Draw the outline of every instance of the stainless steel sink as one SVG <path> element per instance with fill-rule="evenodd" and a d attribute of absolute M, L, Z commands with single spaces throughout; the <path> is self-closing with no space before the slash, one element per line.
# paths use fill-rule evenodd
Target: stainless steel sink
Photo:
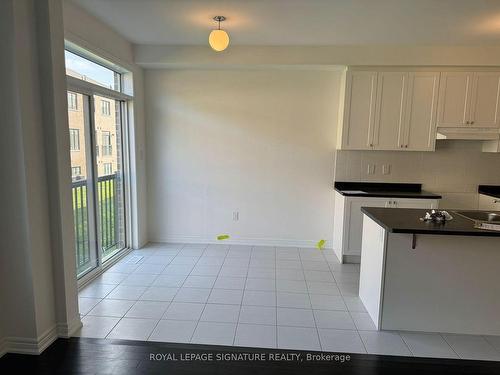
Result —
<path fill-rule="evenodd" d="M 500 213 L 491 212 L 485 211 L 454 211 L 454 213 L 471 220 L 476 221 L 494 223 L 500 223 Z"/>

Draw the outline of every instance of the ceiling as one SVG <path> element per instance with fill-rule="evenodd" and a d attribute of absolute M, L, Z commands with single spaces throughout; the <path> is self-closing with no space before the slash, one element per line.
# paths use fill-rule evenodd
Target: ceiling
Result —
<path fill-rule="evenodd" d="M 383 45 L 397 44 L 428 45 L 491 45 L 500 43 L 500 0 L 206 0 L 71 0 L 110 26 L 131 42 L 139 44 L 206 45 L 209 30 L 216 26 L 212 16 L 223 15 L 228 19 L 222 26 L 230 33 L 232 45 Z"/>

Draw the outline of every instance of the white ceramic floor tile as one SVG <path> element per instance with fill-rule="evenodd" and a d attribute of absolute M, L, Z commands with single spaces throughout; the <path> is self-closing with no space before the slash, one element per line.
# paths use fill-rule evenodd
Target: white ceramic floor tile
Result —
<path fill-rule="evenodd" d="M 278 292 L 286 292 L 303 293 L 307 293 L 308 291 L 307 286 L 305 281 L 297 280 L 286 280 L 280 279 L 276 281 L 276 288 Z"/>
<path fill-rule="evenodd" d="M 98 304 L 101 300 L 100 298 L 80 297 L 78 298 L 79 308 L 79 313 L 82 315 L 86 315 L 94 306 Z"/>
<path fill-rule="evenodd" d="M 193 269 L 194 265 L 184 264 L 170 264 L 164 269 L 163 274 L 176 275 L 189 275 Z"/>
<path fill-rule="evenodd" d="M 152 284 L 158 276 L 159 275 L 147 274 L 139 274 L 133 273 L 129 275 L 120 283 L 120 285 L 137 286 L 148 286 L 152 285 Z"/>
<path fill-rule="evenodd" d="M 302 293 L 298 293 L 278 292 L 277 295 L 277 307 L 281 307 L 304 308 L 309 309 L 311 308 L 311 302 L 310 304 L 309 294 Z"/>
<path fill-rule="evenodd" d="M 245 305 L 268 306 L 272 307 L 276 306 L 276 292 L 259 291 L 245 290 L 244 292 L 242 304 Z"/>
<path fill-rule="evenodd" d="M 181 288 L 175 296 L 174 301 L 177 302 L 187 302 L 202 303 L 206 303 L 211 291 L 210 289 L 200 288 Z"/>
<path fill-rule="evenodd" d="M 305 279 L 312 282 L 316 281 L 321 282 L 335 282 L 333 275 L 330 271 L 324 271 L 308 270 L 304 270 Z"/>
<path fill-rule="evenodd" d="M 328 265 L 325 261 L 309 261 L 305 260 L 303 261 L 302 262 L 302 266 L 304 270 L 321 271 L 331 272 L 330 271 L 330 269 Z"/>
<path fill-rule="evenodd" d="M 316 326 L 312 310 L 308 309 L 284 308 L 277 308 L 277 321 L 278 325 L 286 326 L 305 327 L 316 327 Z"/>
<path fill-rule="evenodd" d="M 200 321 L 222 322 L 225 323 L 237 323 L 240 309 L 240 306 L 237 305 L 221 304 L 207 304 L 201 316 Z"/>
<path fill-rule="evenodd" d="M 142 294 L 146 291 L 147 287 L 141 286 L 124 286 L 118 285 L 112 292 L 108 294 L 106 298 L 111 299 L 137 300 Z"/>
<path fill-rule="evenodd" d="M 240 305 L 242 300 L 243 295 L 243 291 L 241 290 L 217 289 L 213 288 L 208 299 L 208 303 L 223 304 L 231 304 Z"/>
<path fill-rule="evenodd" d="M 321 310 L 314 310 L 314 315 L 317 327 L 320 328 L 344 329 L 351 330 L 356 330 L 356 327 L 348 311 Z"/>
<path fill-rule="evenodd" d="M 192 270 L 190 275 L 207 276 L 216 276 L 218 275 L 221 268 L 221 266 L 219 265 L 196 265 Z"/>
<path fill-rule="evenodd" d="M 317 328 L 291 327 L 277 326 L 277 347 L 281 349 L 310 350 L 321 350 L 320 341 L 319 343 Z"/>
<path fill-rule="evenodd" d="M 335 295 L 341 295 L 340 289 L 338 287 L 336 283 L 320 282 L 309 282 L 311 281 L 307 282 L 307 286 L 309 293 L 314 294 Z"/>
<path fill-rule="evenodd" d="M 251 257 L 249 266 L 252 268 L 273 268 L 276 266 L 274 258 L 252 258 Z"/>
<path fill-rule="evenodd" d="M 328 263 L 333 272 L 355 273 L 359 273 L 360 269 L 360 265 L 358 264 L 341 264 L 336 261 L 329 261 Z"/>
<path fill-rule="evenodd" d="M 117 317 L 122 318 L 127 312 L 133 305 L 135 301 L 123 300 L 104 299 L 94 307 L 87 315 L 98 316 Z"/>
<path fill-rule="evenodd" d="M 139 264 L 127 263 L 118 263 L 114 265 L 107 271 L 111 272 L 116 273 L 131 273 L 138 268 Z"/>
<path fill-rule="evenodd" d="M 248 324 L 238 324 L 235 338 L 234 345 L 239 346 L 251 347 L 266 348 L 276 348 L 277 338 L 277 331 L 275 326 L 271 326 Z"/>
<path fill-rule="evenodd" d="M 458 356 L 440 334 L 426 333 L 401 332 L 400 334 L 414 356 L 419 357 L 453 358 L 458 358 Z"/>
<path fill-rule="evenodd" d="M 105 338 L 117 323 L 119 322 L 120 318 L 107 317 L 91 316 L 88 315 L 81 319 L 83 326 L 73 335 L 76 336 L 82 337 L 101 338 Z"/>
<path fill-rule="evenodd" d="M 116 285 L 97 283 L 92 283 L 84 288 L 83 290 L 79 292 L 79 297 L 104 298 L 112 291 L 117 287 Z"/>
<path fill-rule="evenodd" d="M 215 276 L 205 276 L 189 275 L 186 279 L 182 287 L 208 288 L 211 289 L 214 285 L 216 278 Z"/>
<path fill-rule="evenodd" d="M 485 339 L 494 347 L 500 352 L 500 336 L 493 336 L 489 335 L 491 336 L 484 336 Z"/>
<path fill-rule="evenodd" d="M 134 273 L 155 274 L 160 274 L 166 267 L 165 265 L 161 264 L 150 264 L 142 263 L 134 272 Z"/>
<path fill-rule="evenodd" d="M 224 262 L 225 258 L 223 257 L 217 257 L 204 256 L 200 257 L 196 265 L 198 266 L 205 265 L 220 266 L 225 263 Z"/>
<path fill-rule="evenodd" d="M 115 339 L 134 340 L 147 340 L 150 335 L 157 324 L 159 320 L 151 319 L 144 319 L 126 318 L 122 318 L 118 323 L 108 335 L 107 338 Z"/>
<path fill-rule="evenodd" d="M 173 256 L 163 255 L 152 255 L 154 256 L 147 257 L 144 261 L 145 264 L 154 264 L 161 265 L 165 266 L 171 263 L 171 262 L 174 258 Z"/>
<path fill-rule="evenodd" d="M 199 303 L 172 302 L 168 307 L 162 319 L 179 320 L 190 320 L 195 321 L 199 320 L 203 311 L 205 307 L 205 304 Z"/>
<path fill-rule="evenodd" d="M 388 355 L 411 356 L 412 354 L 399 334 L 400 333 L 376 331 L 360 331 L 359 333 L 368 353 L 373 354 Z"/>
<path fill-rule="evenodd" d="M 452 348 L 462 359 L 485 360 L 491 360 L 500 361 L 500 353 L 496 351 L 494 347 L 482 336 L 468 335 L 443 334 L 443 337 Z"/>
<path fill-rule="evenodd" d="M 359 294 L 359 285 L 356 283 L 339 283 L 337 284 L 341 292 L 342 296 L 353 297 L 357 297 Z"/>
<path fill-rule="evenodd" d="M 242 277 L 242 275 L 247 275 L 248 270 L 248 266 L 242 267 L 229 266 L 223 265 L 218 276 L 231 277 Z"/>
<path fill-rule="evenodd" d="M 318 329 L 319 337 L 320 337 L 322 350 L 325 351 L 349 353 L 366 353 L 364 346 L 357 331 L 342 330 L 332 329 Z"/>
<path fill-rule="evenodd" d="M 368 313 L 360 312 L 350 312 L 350 314 L 358 330 L 363 330 L 367 331 L 372 330 L 376 330 L 375 324 L 374 323 Z"/>
<path fill-rule="evenodd" d="M 214 285 L 214 288 L 223 289 L 238 289 L 243 290 L 245 286 L 246 278 L 243 277 L 239 278 L 235 277 L 231 277 L 219 276 L 216 281 Z"/>
<path fill-rule="evenodd" d="M 271 291 L 275 291 L 276 289 L 276 282 L 274 279 L 260 278 L 252 278 L 248 277 L 247 280 L 245 287 L 246 290 L 252 290 Z"/>
<path fill-rule="evenodd" d="M 192 336 L 196 327 L 197 323 L 196 321 L 189 321 L 167 320 L 161 320 L 155 328 L 148 340 L 149 341 L 171 342 L 178 343 L 189 343 Z"/>
<path fill-rule="evenodd" d="M 260 324 L 269 325 L 276 325 L 276 318 L 277 312 L 275 307 L 261 306 L 255 306 L 243 305 L 240 312 L 239 317 L 239 322 L 242 323 Z"/>
<path fill-rule="evenodd" d="M 106 271 L 92 282 L 92 284 L 96 284 L 100 283 L 102 284 L 117 285 L 121 283 L 129 274 L 127 273 L 122 273 L 112 272 Z"/>
<path fill-rule="evenodd" d="M 337 283 L 359 283 L 359 274 L 355 273 L 344 273 L 346 272 L 337 273 L 333 273 L 334 278 Z"/>
<path fill-rule="evenodd" d="M 189 265 L 194 267 L 194 265 L 198 262 L 199 258 L 200 257 L 194 256 L 195 257 L 181 256 L 176 256 L 172 261 L 170 264 L 171 265 L 185 265 L 189 266 Z"/>
<path fill-rule="evenodd" d="M 302 268 L 302 263 L 298 260 L 292 260 L 282 259 L 278 258 L 276 262 L 276 268 L 287 269 L 292 269 L 301 270 Z"/>
<path fill-rule="evenodd" d="M 179 290 L 179 288 L 163 287 L 159 287 L 153 286 L 150 287 L 141 295 L 140 300 L 149 301 L 161 301 L 165 302 L 172 301 Z"/>
<path fill-rule="evenodd" d="M 276 268 L 276 269 L 276 278 L 278 279 L 291 280 L 305 280 L 303 270 L 301 269 L 278 268 Z"/>
<path fill-rule="evenodd" d="M 223 265 L 226 266 L 241 267 L 245 267 L 249 265 L 249 255 L 248 258 L 236 257 L 231 258 L 228 253 L 228 258 L 225 258 Z"/>
<path fill-rule="evenodd" d="M 137 301 L 128 311 L 124 317 L 131 318 L 159 319 L 163 316 L 169 305 L 169 302 L 147 301 Z"/>
<path fill-rule="evenodd" d="M 340 296 L 323 295 L 317 294 L 309 294 L 310 299 L 311 303 L 313 309 L 324 310 L 336 310 L 347 311 L 347 307 L 345 303 L 344 304 L 344 299 Z"/>
<path fill-rule="evenodd" d="M 236 328 L 236 324 L 228 323 L 204 322 L 200 321 L 198 324 L 191 340 L 192 343 L 210 344 L 219 345 L 231 345 L 233 344 Z"/>
<path fill-rule="evenodd" d="M 364 305 L 359 297 L 343 297 L 343 298 L 348 310 L 354 312 L 366 312 Z"/>
<path fill-rule="evenodd" d="M 254 267 L 249 267 L 247 276 L 250 278 L 262 278 L 273 279 L 276 277 L 276 273 L 275 268 Z"/>
<path fill-rule="evenodd" d="M 159 274 L 153 283 L 152 286 L 170 287 L 181 287 L 188 276 L 184 275 L 179 275 L 161 274 L 160 276 Z"/>

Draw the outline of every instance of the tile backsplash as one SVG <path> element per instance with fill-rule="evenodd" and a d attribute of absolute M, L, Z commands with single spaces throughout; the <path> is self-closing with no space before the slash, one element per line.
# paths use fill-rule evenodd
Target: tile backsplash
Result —
<path fill-rule="evenodd" d="M 482 184 L 500 185 L 500 153 L 485 153 L 481 151 L 482 143 L 477 141 L 454 141 L 438 141 L 435 152 L 364 151 L 337 151 L 335 163 L 335 181 L 397 182 L 422 183 L 424 189 L 444 196 L 439 207 L 446 208 L 461 208 L 474 209 L 478 207 L 477 185 Z M 389 170 L 390 174 L 384 174 L 384 167 Z"/>

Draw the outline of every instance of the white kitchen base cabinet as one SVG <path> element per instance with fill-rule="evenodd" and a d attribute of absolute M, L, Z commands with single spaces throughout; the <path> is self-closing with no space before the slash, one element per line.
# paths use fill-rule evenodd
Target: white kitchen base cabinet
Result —
<path fill-rule="evenodd" d="M 361 207 L 413 208 L 437 209 L 439 204 L 439 199 L 399 198 L 390 198 L 386 197 L 382 198 L 374 197 L 357 197 L 345 196 L 335 191 L 334 235 L 333 242 L 334 252 L 341 263 L 359 263 L 361 254 L 362 242 L 363 220 L 363 215 L 361 211 Z"/>
<path fill-rule="evenodd" d="M 371 218 L 364 215 L 363 243 L 360 273 L 359 296 L 378 330 L 412 331 L 484 335 L 500 335 L 500 301 L 498 290 L 500 283 L 500 274 L 497 269 L 500 262 L 500 237 L 417 234 L 415 250 L 412 248 L 413 234 L 391 233 Z"/>

